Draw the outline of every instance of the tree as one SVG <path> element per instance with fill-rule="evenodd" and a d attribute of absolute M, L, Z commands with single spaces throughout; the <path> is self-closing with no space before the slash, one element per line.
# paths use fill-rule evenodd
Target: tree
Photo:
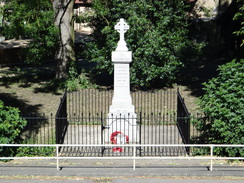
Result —
<path fill-rule="evenodd" d="M 244 44 L 244 37 L 243 39 L 244 33 L 244 3 L 242 2 L 240 1 L 242 0 L 237 0 L 237 3 L 238 1 L 240 7 L 236 14 L 235 13 L 234 20 L 240 20 L 241 22 L 241 26 L 240 30 L 234 32 L 234 34 L 241 37 L 242 38 L 241 45 L 242 47 Z"/>
<path fill-rule="evenodd" d="M 206 83 L 203 84 L 205 93 L 201 98 L 199 103 L 203 113 L 205 114 L 204 120 L 197 121 L 197 126 L 199 130 L 203 132 L 203 136 L 206 143 L 229 144 L 244 144 L 244 139 L 243 135 L 244 129 L 244 94 L 243 90 L 244 80 L 244 58 L 239 60 L 234 60 L 226 64 L 219 67 L 219 73 L 218 77 L 213 78 Z M 216 148 L 216 154 L 218 155 L 239 156 L 243 156 L 243 148 Z M 240 7 L 234 17 L 234 20 L 241 20 L 241 25 L 240 30 L 233 33 L 239 36 L 243 36 L 243 25 L 244 7 L 242 1 L 236 1 L 239 3 Z M 205 119 L 208 119 L 206 125 Z M 243 39 L 242 41 L 241 46 L 243 45 Z"/>
<path fill-rule="evenodd" d="M 5 24 L 4 33 L 7 38 L 31 38 L 32 40 L 27 51 L 27 62 L 34 63 L 40 63 L 48 57 L 53 57 L 56 55 L 57 62 L 56 73 L 55 78 L 59 80 L 62 79 L 66 79 L 68 75 L 67 68 L 70 62 L 75 60 L 74 51 L 74 37 L 73 20 L 74 22 L 73 12 L 74 0 L 31 0 L 9 0 L 7 4 L 4 6 L 5 12 L 5 22 L 9 22 L 9 24 Z"/>
<path fill-rule="evenodd" d="M 219 67 L 219 73 L 218 77 L 212 78 L 211 80 L 204 84 L 204 88 L 205 94 L 201 97 L 200 102 L 200 107 L 208 120 L 207 124 L 203 123 L 202 121 L 198 121 L 198 129 L 203 132 L 203 135 L 205 139 L 205 143 L 222 144 L 243 144 L 244 142 L 243 131 L 244 133 L 244 94 L 243 90 L 244 82 L 244 61 L 243 59 L 239 61 L 235 60 Z M 243 148 L 216 148 L 216 155 L 243 156 L 244 154 Z"/>
<path fill-rule="evenodd" d="M 137 0 L 133 1 L 127 0 L 94 0 L 93 5 L 94 15 L 83 21 L 87 21 L 95 29 L 92 35 L 94 41 L 86 44 L 85 58 L 90 61 L 96 63 L 96 73 L 112 73 L 113 69 L 111 61 L 111 52 L 115 50 L 119 35 L 114 29 L 114 26 L 120 18 L 124 18 L 130 26 L 130 30 L 126 32 L 125 37 L 129 50 L 133 52 L 133 61 L 131 64 L 131 83 L 136 87 L 143 87 L 145 88 L 163 86 L 171 84 L 175 81 L 177 73 L 185 61 L 193 60 L 189 52 L 194 53 L 198 44 L 188 39 L 188 23 L 186 18 L 185 1 L 179 0 Z"/>
<path fill-rule="evenodd" d="M 56 74 L 55 78 L 59 80 L 62 79 L 67 79 L 68 74 L 67 69 L 68 71 L 68 65 L 73 61 L 75 61 L 74 44 L 74 28 L 73 24 L 74 20 L 73 12 L 74 0 L 54 0 L 53 2 L 53 6 L 55 14 L 55 24 L 59 29 L 59 44 L 56 56 L 57 61 L 58 61 L 57 65 Z"/>
<path fill-rule="evenodd" d="M 8 39 L 14 38 L 18 39 L 31 38 L 32 40 L 26 52 L 26 62 L 31 63 L 41 63 L 48 57 L 53 57 L 56 51 L 58 39 L 57 35 L 58 31 L 54 24 L 54 16 L 52 6 L 49 0 L 41 0 L 43 1 L 35 0 L 9 0 L 4 6 L 4 19 L 5 23 L 4 26 L 4 34 Z"/>

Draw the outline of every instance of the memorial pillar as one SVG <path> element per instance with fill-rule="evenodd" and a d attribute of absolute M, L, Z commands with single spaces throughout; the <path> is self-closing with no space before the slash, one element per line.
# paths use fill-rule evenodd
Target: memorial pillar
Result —
<path fill-rule="evenodd" d="M 114 65 L 114 93 L 112 101 L 112 104 L 109 109 L 107 124 L 108 131 L 107 142 L 120 144 L 123 143 L 134 143 L 138 142 L 138 137 L 136 121 L 135 107 L 132 103 L 132 99 L 130 93 L 130 76 L 129 65 L 132 60 L 132 52 L 128 50 L 124 37 L 125 32 L 129 29 L 129 27 L 122 17 L 119 22 L 115 25 L 115 29 L 120 33 L 120 39 L 117 46 L 116 50 L 112 52 L 112 61 Z"/>

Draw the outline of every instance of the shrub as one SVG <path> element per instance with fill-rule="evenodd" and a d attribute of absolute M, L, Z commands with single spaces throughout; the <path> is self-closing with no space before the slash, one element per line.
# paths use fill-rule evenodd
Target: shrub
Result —
<path fill-rule="evenodd" d="M 94 14 L 90 15 L 87 21 L 91 23 L 91 26 L 95 28 L 92 37 L 94 38 L 94 42 L 89 42 L 86 46 L 85 56 L 87 60 L 96 63 L 96 73 L 100 74 L 113 72 L 113 68 L 111 60 L 111 52 L 115 50 L 119 37 L 118 32 L 114 30 L 114 26 L 120 18 L 125 18 L 126 22 L 130 25 L 130 28 L 125 35 L 129 50 L 133 52 L 133 61 L 131 64 L 131 83 L 136 87 L 141 87 L 145 88 L 169 85 L 176 81 L 176 75 L 182 66 L 184 61 L 190 61 L 190 57 L 184 56 L 187 50 L 199 50 L 197 49 L 191 49 L 192 47 L 199 46 L 188 39 L 188 23 L 186 17 L 186 6 L 183 1 L 175 0 L 167 1 L 169 0 L 144 1 L 146 0 L 127 1 L 115 0 L 111 1 L 103 0 L 95 0 L 93 3 Z"/>
<path fill-rule="evenodd" d="M 202 131 L 205 137 L 206 143 L 221 144 L 244 144 L 244 93 L 243 89 L 244 83 L 244 59 L 239 61 L 235 60 L 219 67 L 219 73 L 218 77 L 212 79 L 206 83 L 204 83 L 204 88 L 205 94 L 201 97 L 200 101 L 200 105 L 205 115 L 208 120 L 206 124 L 201 121 L 198 121 L 198 129 Z M 239 156 L 244 156 L 244 152 L 243 148 L 217 148 L 215 153 L 218 155 Z"/>
<path fill-rule="evenodd" d="M 93 88 L 96 87 L 96 86 L 92 84 L 86 76 L 86 75 L 82 73 L 80 74 L 78 74 L 76 67 L 74 64 L 75 63 L 72 63 L 69 68 L 69 74 L 68 78 L 66 82 L 66 87 L 67 91 L 75 91 L 81 89 L 89 88 Z"/>
<path fill-rule="evenodd" d="M 26 147 L 19 147 L 16 152 L 16 156 L 19 157 L 28 156 L 26 157 L 43 156 L 54 156 L 55 154 L 55 152 L 56 148 L 54 147 L 33 147 L 30 146 Z M 36 144 L 36 141 L 32 139 L 28 139 L 30 140 L 27 140 L 26 144 Z M 44 143 L 49 144 L 55 144 L 55 139 L 51 139 Z"/>
<path fill-rule="evenodd" d="M 21 116 L 20 118 L 19 110 L 16 108 L 8 106 L 5 106 L 3 102 L 1 100 L 0 103 L 0 144 L 10 144 L 19 143 L 20 141 L 20 135 L 22 130 L 23 130 L 27 123 Z M 11 148 L 0 148 L 0 152 L 1 156 L 6 155 L 12 155 L 13 151 Z"/>

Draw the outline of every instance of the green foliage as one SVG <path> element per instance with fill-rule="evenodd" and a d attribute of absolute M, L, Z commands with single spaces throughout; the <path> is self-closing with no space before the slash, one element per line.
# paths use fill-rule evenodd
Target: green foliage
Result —
<path fill-rule="evenodd" d="M 17 149 L 16 156 L 18 157 L 22 157 L 29 156 L 27 157 L 40 156 L 54 156 L 55 154 L 55 152 L 56 148 L 54 147 L 20 147 Z M 26 143 L 25 141 L 25 144 L 36 144 L 36 142 L 34 140 L 30 139 L 29 140 L 28 139 Z M 55 144 L 55 140 L 53 139 L 50 140 L 44 143 L 49 144 Z"/>
<path fill-rule="evenodd" d="M 33 40 L 28 47 L 26 51 L 27 62 L 32 63 L 39 63 L 45 58 L 54 56 L 56 49 L 58 41 L 58 30 L 54 24 L 54 14 L 51 1 L 47 0 L 41 0 L 43 1 L 35 0 L 11 0 L 4 6 L 5 18 L 5 22 L 10 22 L 4 24 L 4 36 L 9 39 L 12 38 L 29 38 Z"/>
<path fill-rule="evenodd" d="M 85 75 L 85 74 L 82 73 L 79 75 L 76 68 L 74 64 L 71 64 L 69 68 L 69 76 L 66 82 L 66 89 L 69 91 L 75 91 L 79 89 L 91 88 L 95 87 L 89 80 Z"/>
<path fill-rule="evenodd" d="M 235 60 L 219 67 L 219 73 L 218 77 L 212 79 L 206 83 L 204 83 L 204 88 L 205 93 L 200 102 L 200 106 L 202 109 L 208 120 L 207 120 L 206 124 L 201 121 L 198 121 L 198 129 L 203 132 L 205 137 L 206 143 L 223 144 L 244 144 L 244 93 L 243 89 L 244 83 L 244 61 L 243 59 L 239 61 Z M 243 148 L 216 148 L 216 155 L 243 156 L 244 154 Z"/>
<path fill-rule="evenodd" d="M 20 139 L 19 137 L 22 130 L 23 130 L 27 123 L 24 119 L 20 117 L 19 110 L 16 108 L 8 106 L 4 106 L 3 102 L 1 100 L 0 102 L 0 132 L 1 130 L 0 137 L 0 144 L 11 144 L 18 143 Z M 0 148 L 0 153 L 2 156 L 5 155 L 11 155 L 13 152 L 14 151 L 10 148 Z"/>
<path fill-rule="evenodd" d="M 242 36 L 242 41 L 241 46 L 243 46 L 244 44 L 244 38 L 243 40 L 244 32 L 244 6 L 243 2 L 240 2 L 243 0 L 237 0 L 237 2 L 241 4 L 240 5 L 239 12 L 238 10 L 234 17 L 234 20 L 238 20 L 241 21 L 241 26 L 240 30 L 234 32 L 234 34 L 238 36 Z"/>
<path fill-rule="evenodd" d="M 55 154 L 55 147 L 19 147 L 17 150 L 17 155 L 15 156 L 20 157 L 24 157 L 28 156 L 26 157 L 42 156 L 54 156 Z"/>
<path fill-rule="evenodd" d="M 127 1 L 116 0 L 112 1 L 104 0 L 95 0 L 93 3 L 94 14 L 87 17 L 87 22 L 96 29 L 92 35 L 94 38 L 94 42 L 87 43 L 85 54 L 87 60 L 97 63 L 96 72 L 99 74 L 103 72 L 107 72 L 111 74 L 113 72 L 113 68 L 111 60 L 111 52 L 115 50 L 119 37 L 119 33 L 114 30 L 114 26 L 120 18 L 125 18 L 126 22 L 130 25 L 130 30 L 126 32 L 125 37 L 129 50 L 133 52 L 133 61 L 131 64 L 131 83 L 136 87 L 142 87 L 146 88 L 172 84 L 176 79 L 176 75 L 180 68 L 184 65 L 182 62 L 189 61 L 193 58 L 185 56 L 186 50 L 192 50 L 198 46 L 188 39 L 188 23 L 186 19 L 186 6 L 182 0 L 161 0 L 151 1 L 139 0 L 133 1 L 125 0 Z"/>

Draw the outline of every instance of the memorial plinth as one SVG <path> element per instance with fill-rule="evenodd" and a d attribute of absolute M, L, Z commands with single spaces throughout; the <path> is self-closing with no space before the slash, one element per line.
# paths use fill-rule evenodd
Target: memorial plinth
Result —
<path fill-rule="evenodd" d="M 107 142 L 119 144 L 126 143 L 135 143 L 138 141 L 138 137 L 136 121 L 135 107 L 132 103 L 132 99 L 130 93 L 130 77 L 129 64 L 132 60 L 132 52 L 127 49 L 126 43 L 124 39 L 124 34 L 129 28 L 124 19 L 120 19 L 115 28 L 120 34 L 120 39 L 117 46 L 116 50 L 112 52 L 112 61 L 114 65 L 114 93 L 112 101 L 112 105 L 110 106 L 109 111 L 107 123 L 108 133 L 107 140 L 105 137 L 105 141 Z M 120 138 L 124 137 L 124 139 Z"/>

